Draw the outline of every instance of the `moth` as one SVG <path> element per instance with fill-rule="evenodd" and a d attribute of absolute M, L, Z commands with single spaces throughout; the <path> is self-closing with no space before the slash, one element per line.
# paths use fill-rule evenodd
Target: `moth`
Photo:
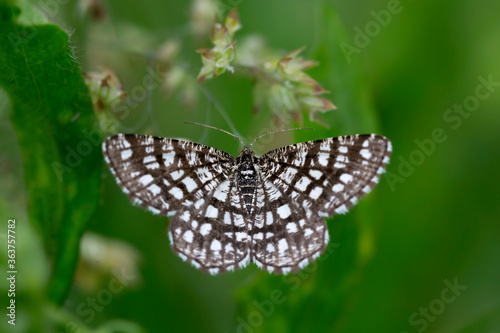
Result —
<path fill-rule="evenodd" d="M 391 142 L 385 137 L 373 134 L 351 135 L 299 143 L 272 150 L 258 157 L 250 147 L 244 147 L 236 158 L 221 150 L 189 141 L 134 134 L 117 134 L 105 140 L 102 147 L 105 160 L 119 185 L 133 203 L 156 214 L 173 217 L 170 223 L 168 235 L 174 253 L 200 270 L 213 274 L 222 273 L 243 267 L 252 262 L 261 268 L 277 274 L 296 272 L 309 264 L 324 252 L 329 240 L 329 234 L 324 217 L 345 213 L 374 188 L 385 171 L 392 151 Z"/>

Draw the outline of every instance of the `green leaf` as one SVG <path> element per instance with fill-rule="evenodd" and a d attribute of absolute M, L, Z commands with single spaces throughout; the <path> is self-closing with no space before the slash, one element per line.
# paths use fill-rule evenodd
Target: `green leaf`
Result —
<path fill-rule="evenodd" d="M 76 263 L 80 238 L 97 205 L 100 195 L 102 156 L 100 150 L 102 138 L 97 129 L 97 122 L 93 112 L 91 101 L 78 64 L 73 56 L 68 34 L 55 25 L 48 24 L 36 25 L 22 25 L 17 22 L 25 22 L 29 17 L 19 17 L 21 9 L 10 5 L 0 4 L 0 84 L 11 100 L 12 110 L 10 118 L 17 135 L 22 151 L 26 184 L 29 194 L 28 208 L 30 221 L 43 237 L 46 251 L 52 262 L 52 276 L 48 290 L 50 299 L 59 305 L 63 302 L 69 290 Z M 31 7 L 25 10 L 31 12 Z"/>

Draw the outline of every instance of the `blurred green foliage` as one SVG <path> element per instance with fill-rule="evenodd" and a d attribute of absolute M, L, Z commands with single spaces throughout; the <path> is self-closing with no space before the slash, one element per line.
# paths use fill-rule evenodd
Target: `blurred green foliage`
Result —
<path fill-rule="evenodd" d="M 100 134 L 95 130 L 96 123 L 88 93 L 77 64 L 73 57 L 66 33 L 56 26 L 47 24 L 42 26 L 16 24 L 19 8 L 1 5 L 1 17 L 0 82 L 12 104 L 11 121 L 19 142 L 24 161 L 25 179 L 29 195 L 29 219 L 35 228 L 44 235 L 42 239 L 53 266 L 53 275 L 48 294 L 54 303 L 62 303 L 69 291 L 78 251 L 79 240 L 98 203 L 100 192 L 102 158 L 100 152 Z"/>
<path fill-rule="evenodd" d="M 252 266 L 230 274 L 209 277 L 172 255 L 165 232 L 166 219 L 131 206 L 103 165 L 97 148 L 59 182 L 50 163 L 65 160 L 66 147 L 76 147 L 98 123 L 90 111 L 91 101 L 76 63 L 70 58 L 74 56 L 84 72 L 93 72 L 103 65 L 116 73 L 129 97 L 115 117 L 121 131 L 172 137 L 183 137 L 236 154 L 241 147 L 228 135 L 182 124 L 183 120 L 200 122 L 238 132 L 247 141 L 266 131 L 298 125 L 276 123 L 269 111 L 253 112 L 253 79 L 237 70 L 199 84 L 193 84 L 203 64 L 195 50 L 209 45 L 209 26 L 206 9 L 193 14 L 193 4 L 202 5 L 204 1 L 109 1 L 100 5 L 95 1 L 9 1 L 23 10 L 19 19 L 6 1 L 0 2 L 0 186 L 0 217 L 5 227 L 9 217 L 17 220 L 17 325 L 13 327 L 1 319 L 0 331 L 19 332 L 199 332 L 500 332 L 500 218 L 498 170 L 500 138 L 500 42 L 500 3 L 491 0 L 469 1 L 271 1 L 216 1 L 223 16 L 236 4 L 243 28 L 236 33 L 236 49 L 255 33 L 263 37 L 268 47 L 286 53 L 305 45 L 304 57 L 321 62 L 307 73 L 332 93 L 328 97 L 338 108 L 322 115 L 329 128 L 304 120 L 317 129 L 266 138 L 256 147 L 259 153 L 295 142 L 349 134 L 373 132 L 388 136 L 395 146 L 392 160 L 377 189 L 347 214 L 328 220 L 331 242 L 324 256 L 297 275 L 273 276 Z M 145 88 L 159 73 L 178 68 L 177 89 L 167 89 L 159 83 L 152 89 Z M 71 278 L 78 238 L 85 229 L 107 238 L 85 237 L 75 276 Z M 13 47 L 9 33 L 22 34 L 22 55 Z M 177 48 L 162 59 L 158 50 L 174 39 Z M 2 308 L 8 303 L 6 283 L 0 284 Z M 6 273 L 6 255 L 0 255 L 0 269 Z M 71 286 L 69 297 L 64 297 L 65 286 Z"/>

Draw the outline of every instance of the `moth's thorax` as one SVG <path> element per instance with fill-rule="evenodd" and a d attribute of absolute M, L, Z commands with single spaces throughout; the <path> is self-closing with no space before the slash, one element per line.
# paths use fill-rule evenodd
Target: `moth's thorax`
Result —
<path fill-rule="evenodd" d="M 251 214 L 253 209 L 253 200 L 255 193 L 258 180 L 254 162 L 256 158 L 254 152 L 249 148 L 245 147 L 240 153 L 240 154 L 236 160 L 237 164 L 237 183 L 240 190 L 242 194 L 243 200 L 249 214 Z"/>
<path fill-rule="evenodd" d="M 255 156 L 253 151 L 248 148 L 244 148 L 240 153 L 240 154 L 236 160 L 238 171 L 238 185 L 245 185 L 254 184 L 256 177 L 256 173 L 254 164 Z"/>

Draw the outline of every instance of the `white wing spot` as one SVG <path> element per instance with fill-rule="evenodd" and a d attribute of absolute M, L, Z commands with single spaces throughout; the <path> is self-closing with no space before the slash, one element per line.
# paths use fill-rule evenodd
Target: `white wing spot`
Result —
<path fill-rule="evenodd" d="M 273 216 L 272 212 L 268 211 L 266 214 L 266 225 L 270 225 L 273 224 Z"/>
<path fill-rule="evenodd" d="M 235 207 L 239 207 L 240 205 L 240 200 L 239 195 L 238 195 L 233 192 L 233 194 L 230 198 L 231 202 L 231 205 Z"/>
<path fill-rule="evenodd" d="M 170 177 L 171 176 L 173 180 L 177 180 L 183 176 L 184 172 L 183 170 L 177 170 L 175 171 L 170 173 Z"/>
<path fill-rule="evenodd" d="M 269 253 L 273 253 L 275 252 L 275 248 L 273 244 L 272 243 L 268 243 L 266 248 Z"/>
<path fill-rule="evenodd" d="M 320 148 L 320 149 L 326 151 L 330 151 L 330 142 L 331 144 L 330 140 L 325 140 L 321 143 Z"/>
<path fill-rule="evenodd" d="M 344 154 L 348 152 L 348 148 L 345 146 L 340 146 L 338 149 L 338 150 L 340 153 L 344 153 Z"/>
<path fill-rule="evenodd" d="M 248 234 L 244 232 L 237 232 L 235 233 L 236 237 L 236 241 L 240 241 L 239 242 L 243 241 L 247 239 Z"/>
<path fill-rule="evenodd" d="M 333 186 L 332 190 L 337 193 L 342 192 L 344 189 L 344 185 L 340 184 L 337 184 Z"/>
<path fill-rule="evenodd" d="M 320 152 L 318 154 L 318 163 L 324 166 L 327 166 L 328 164 L 328 160 L 330 156 L 329 154 Z"/>
<path fill-rule="evenodd" d="M 287 243 L 286 239 L 283 238 L 279 240 L 278 245 L 278 249 L 280 254 L 284 254 L 285 252 L 289 247 L 288 242 Z"/>
<path fill-rule="evenodd" d="M 209 171 L 208 167 L 201 167 L 203 168 L 199 168 L 195 171 L 197 175 L 202 183 L 205 183 L 213 179 L 213 175 L 212 172 Z"/>
<path fill-rule="evenodd" d="M 303 176 L 296 184 L 295 187 L 302 191 L 305 191 L 307 187 L 311 182 L 311 180 L 307 177 Z"/>
<path fill-rule="evenodd" d="M 308 150 L 302 150 L 298 152 L 292 162 L 292 164 L 296 166 L 301 167 L 303 166 L 306 159 L 307 151 Z"/>
<path fill-rule="evenodd" d="M 226 211 L 224 215 L 224 223 L 228 225 L 231 225 L 232 223 L 230 215 L 230 214 L 231 213 Z"/>
<path fill-rule="evenodd" d="M 216 188 L 214 195 L 214 197 L 221 201 L 225 202 L 227 199 L 227 198 L 229 191 L 229 181 L 227 180 L 223 182 Z"/>
<path fill-rule="evenodd" d="M 253 238 L 257 240 L 262 240 L 264 235 L 262 232 L 258 232 L 260 233 L 255 234 Z"/>
<path fill-rule="evenodd" d="M 190 165 L 196 165 L 196 162 L 199 160 L 198 155 L 195 151 L 191 151 L 187 153 L 186 154 L 186 159 Z"/>
<path fill-rule="evenodd" d="M 143 159 L 143 163 L 146 164 L 148 164 L 152 162 L 155 162 L 156 160 L 155 156 L 149 155 L 147 156 Z"/>
<path fill-rule="evenodd" d="M 124 160 L 125 160 L 131 157 L 132 155 L 132 150 L 128 149 L 129 150 L 125 150 L 121 152 L 121 159 Z"/>
<path fill-rule="evenodd" d="M 218 209 L 211 205 L 210 204 L 207 208 L 205 216 L 209 218 L 217 218 L 218 216 Z"/>
<path fill-rule="evenodd" d="M 309 172 L 309 173 L 314 179 L 319 180 L 321 178 L 322 174 L 322 172 L 318 170 L 311 169 Z"/>
<path fill-rule="evenodd" d="M 297 173 L 297 169 L 290 167 L 288 167 L 284 172 L 280 174 L 280 178 L 284 180 L 288 183 L 291 182 Z"/>
<path fill-rule="evenodd" d="M 208 223 L 204 223 L 200 228 L 200 233 L 203 237 L 204 236 L 208 235 L 212 228 L 212 225 Z"/>
<path fill-rule="evenodd" d="M 309 263 L 309 262 L 308 258 L 306 258 L 302 260 L 299 264 L 299 268 L 302 269 L 306 267 Z"/>
<path fill-rule="evenodd" d="M 236 227 L 244 227 L 245 225 L 243 218 L 244 217 L 240 214 L 233 214 L 234 219 L 234 223 Z"/>
<path fill-rule="evenodd" d="M 364 149 L 360 150 L 360 152 L 361 156 L 365 159 L 370 159 L 372 155 L 372 153 L 367 149 Z"/>
<path fill-rule="evenodd" d="M 172 187 L 174 188 L 170 189 L 169 193 L 173 195 L 176 199 L 182 199 L 183 197 L 183 193 L 181 189 L 177 187 Z"/>
<path fill-rule="evenodd" d="M 123 148 L 130 148 L 131 146 L 131 145 L 124 137 L 124 135 L 120 134 L 120 138 L 123 140 L 122 143 Z"/>
<path fill-rule="evenodd" d="M 344 214 L 348 212 L 348 210 L 346 206 L 344 205 L 342 205 L 338 207 L 335 211 L 336 213 L 340 214 Z"/>
<path fill-rule="evenodd" d="M 264 213 L 258 213 L 260 214 L 256 214 L 254 218 L 254 224 L 248 224 L 248 228 L 250 231 L 254 227 L 261 229 L 264 225 L 265 224 Z"/>
<path fill-rule="evenodd" d="M 146 169 L 147 168 L 151 170 L 158 169 L 160 166 L 158 162 L 154 162 L 156 163 L 153 163 L 146 165 Z"/>
<path fill-rule="evenodd" d="M 349 160 L 347 156 L 343 155 L 338 155 L 336 159 L 336 161 L 343 163 L 349 163 Z"/>
<path fill-rule="evenodd" d="M 213 251 L 220 251 L 222 249 L 221 242 L 218 240 L 217 239 L 213 239 L 211 245 L 210 249 Z"/>
<path fill-rule="evenodd" d="M 154 184 L 150 186 L 149 185 L 148 190 L 155 196 L 157 195 L 161 192 L 161 188 L 155 184 Z"/>
<path fill-rule="evenodd" d="M 197 188 L 197 185 L 195 181 L 190 177 L 187 177 L 182 180 L 182 181 L 185 185 L 188 192 L 192 192 L 193 190 Z"/>
<path fill-rule="evenodd" d="M 322 194 L 323 190 L 321 187 L 316 187 L 310 192 L 309 196 L 313 199 L 317 199 Z"/>
<path fill-rule="evenodd" d="M 191 216 L 190 217 L 190 212 L 188 211 L 184 211 L 180 217 L 180 219 L 184 220 L 185 222 L 189 221 Z"/>
<path fill-rule="evenodd" d="M 158 209 L 151 206 L 147 206 L 149 207 L 147 209 L 154 214 L 159 214 L 161 211 Z"/>
<path fill-rule="evenodd" d="M 198 209 L 202 206 L 205 201 L 204 199 L 200 199 L 198 200 L 194 203 L 194 207 L 197 209 Z"/>
<path fill-rule="evenodd" d="M 279 214 L 282 219 L 284 219 L 290 216 L 291 215 L 291 211 L 288 205 L 284 204 L 286 205 L 281 206 L 277 209 L 277 213 Z"/>
<path fill-rule="evenodd" d="M 353 176 L 349 174 L 345 173 L 341 175 L 340 178 L 341 181 L 347 184 L 351 182 L 353 180 Z"/>
<path fill-rule="evenodd" d="M 287 231 L 291 233 L 296 233 L 298 231 L 297 226 L 295 222 L 289 222 L 286 226 Z"/>
<path fill-rule="evenodd" d="M 346 165 L 342 163 L 336 162 L 334 165 L 334 167 L 338 169 L 343 168 L 347 167 L 346 166 Z"/>
<path fill-rule="evenodd" d="M 139 178 L 139 182 L 144 186 L 146 186 L 150 184 L 154 179 L 151 175 L 147 174 Z"/>
<path fill-rule="evenodd" d="M 193 232 L 191 230 L 187 230 L 183 235 L 183 238 L 186 242 L 191 243 L 192 243 L 194 236 Z"/>
<path fill-rule="evenodd" d="M 168 167 L 173 164 L 175 155 L 175 153 L 174 151 L 170 151 L 172 152 L 164 153 L 162 157 L 165 166 Z"/>
<path fill-rule="evenodd" d="M 282 195 L 281 193 L 275 185 L 268 181 L 266 181 L 265 186 L 269 199 L 269 201 L 274 201 L 281 197 Z M 261 199 L 262 203 L 264 202 L 263 198 Z"/>

